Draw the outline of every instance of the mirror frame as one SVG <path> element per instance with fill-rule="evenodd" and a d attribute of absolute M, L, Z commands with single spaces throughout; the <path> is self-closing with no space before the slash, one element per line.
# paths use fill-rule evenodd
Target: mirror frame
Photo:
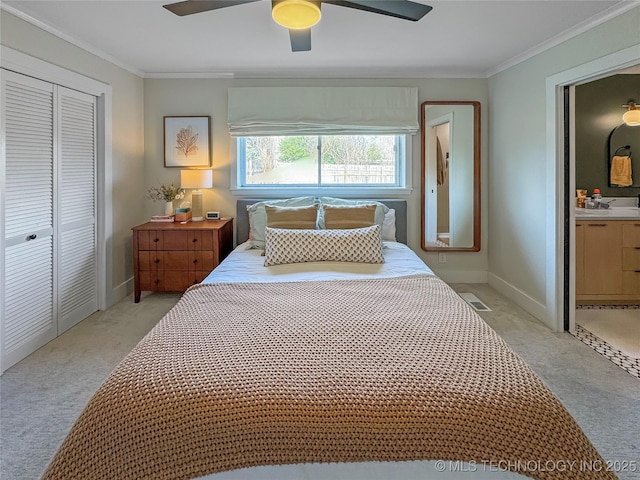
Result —
<path fill-rule="evenodd" d="M 480 251 L 481 245 L 481 105 L 479 101 L 426 101 L 421 103 L 421 130 L 421 245 L 422 251 L 433 252 L 476 252 Z M 436 247 L 426 244 L 425 231 L 425 219 L 426 213 L 425 209 L 426 187 L 426 125 L 425 118 L 426 108 L 430 105 L 469 105 L 473 106 L 474 129 L 473 164 L 473 197 L 474 201 L 473 212 L 473 245 L 470 247 Z"/>

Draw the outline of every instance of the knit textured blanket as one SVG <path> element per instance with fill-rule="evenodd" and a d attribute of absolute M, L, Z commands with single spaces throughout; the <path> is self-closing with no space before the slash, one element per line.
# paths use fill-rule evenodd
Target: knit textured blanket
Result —
<path fill-rule="evenodd" d="M 44 479 L 190 479 L 221 471 L 261 465 L 324 462 L 397 461 L 425 459 L 483 462 L 540 479 L 570 478 L 577 479 L 615 478 L 574 420 L 541 380 L 454 291 L 434 275 L 422 275 L 388 279 L 251 284 L 195 285 L 115 369 L 88 404 L 44 474 Z"/>

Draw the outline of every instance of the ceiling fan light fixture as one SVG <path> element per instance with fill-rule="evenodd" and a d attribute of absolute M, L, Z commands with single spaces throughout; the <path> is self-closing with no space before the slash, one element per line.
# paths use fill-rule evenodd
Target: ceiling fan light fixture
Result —
<path fill-rule="evenodd" d="M 283 0 L 273 6 L 272 15 L 274 21 L 280 25 L 289 29 L 307 29 L 318 23 L 321 17 L 321 11 L 319 6 L 314 2 L 306 0 Z"/>
<path fill-rule="evenodd" d="M 625 107 L 629 110 L 623 114 L 622 118 L 625 123 L 630 126 L 640 126 L 640 107 L 636 104 L 634 100 L 630 100 L 622 107 Z"/>

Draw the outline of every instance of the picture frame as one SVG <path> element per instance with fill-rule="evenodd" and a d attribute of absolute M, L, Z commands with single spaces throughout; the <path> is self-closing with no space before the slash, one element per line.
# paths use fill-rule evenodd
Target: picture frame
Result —
<path fill-rule="evenodd" d="M 210 121 L 211 116 L 163 116 L 164 130 L 164 166 L 168 168 L 211 167 Z"/>

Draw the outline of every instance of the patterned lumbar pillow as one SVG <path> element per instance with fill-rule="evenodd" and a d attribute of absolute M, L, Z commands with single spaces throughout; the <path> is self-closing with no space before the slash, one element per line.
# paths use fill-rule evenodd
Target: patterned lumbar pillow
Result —
<path fill-rule="evenodd" d="M 384 263 L 381 235 L 381 228 L 378 224 L 364 228 L 341 230 L 312 230 L 278 229 L 267 227 L 265 231 L 265 266 L 284 264 L 326 261 L 368 263 Z"/>

